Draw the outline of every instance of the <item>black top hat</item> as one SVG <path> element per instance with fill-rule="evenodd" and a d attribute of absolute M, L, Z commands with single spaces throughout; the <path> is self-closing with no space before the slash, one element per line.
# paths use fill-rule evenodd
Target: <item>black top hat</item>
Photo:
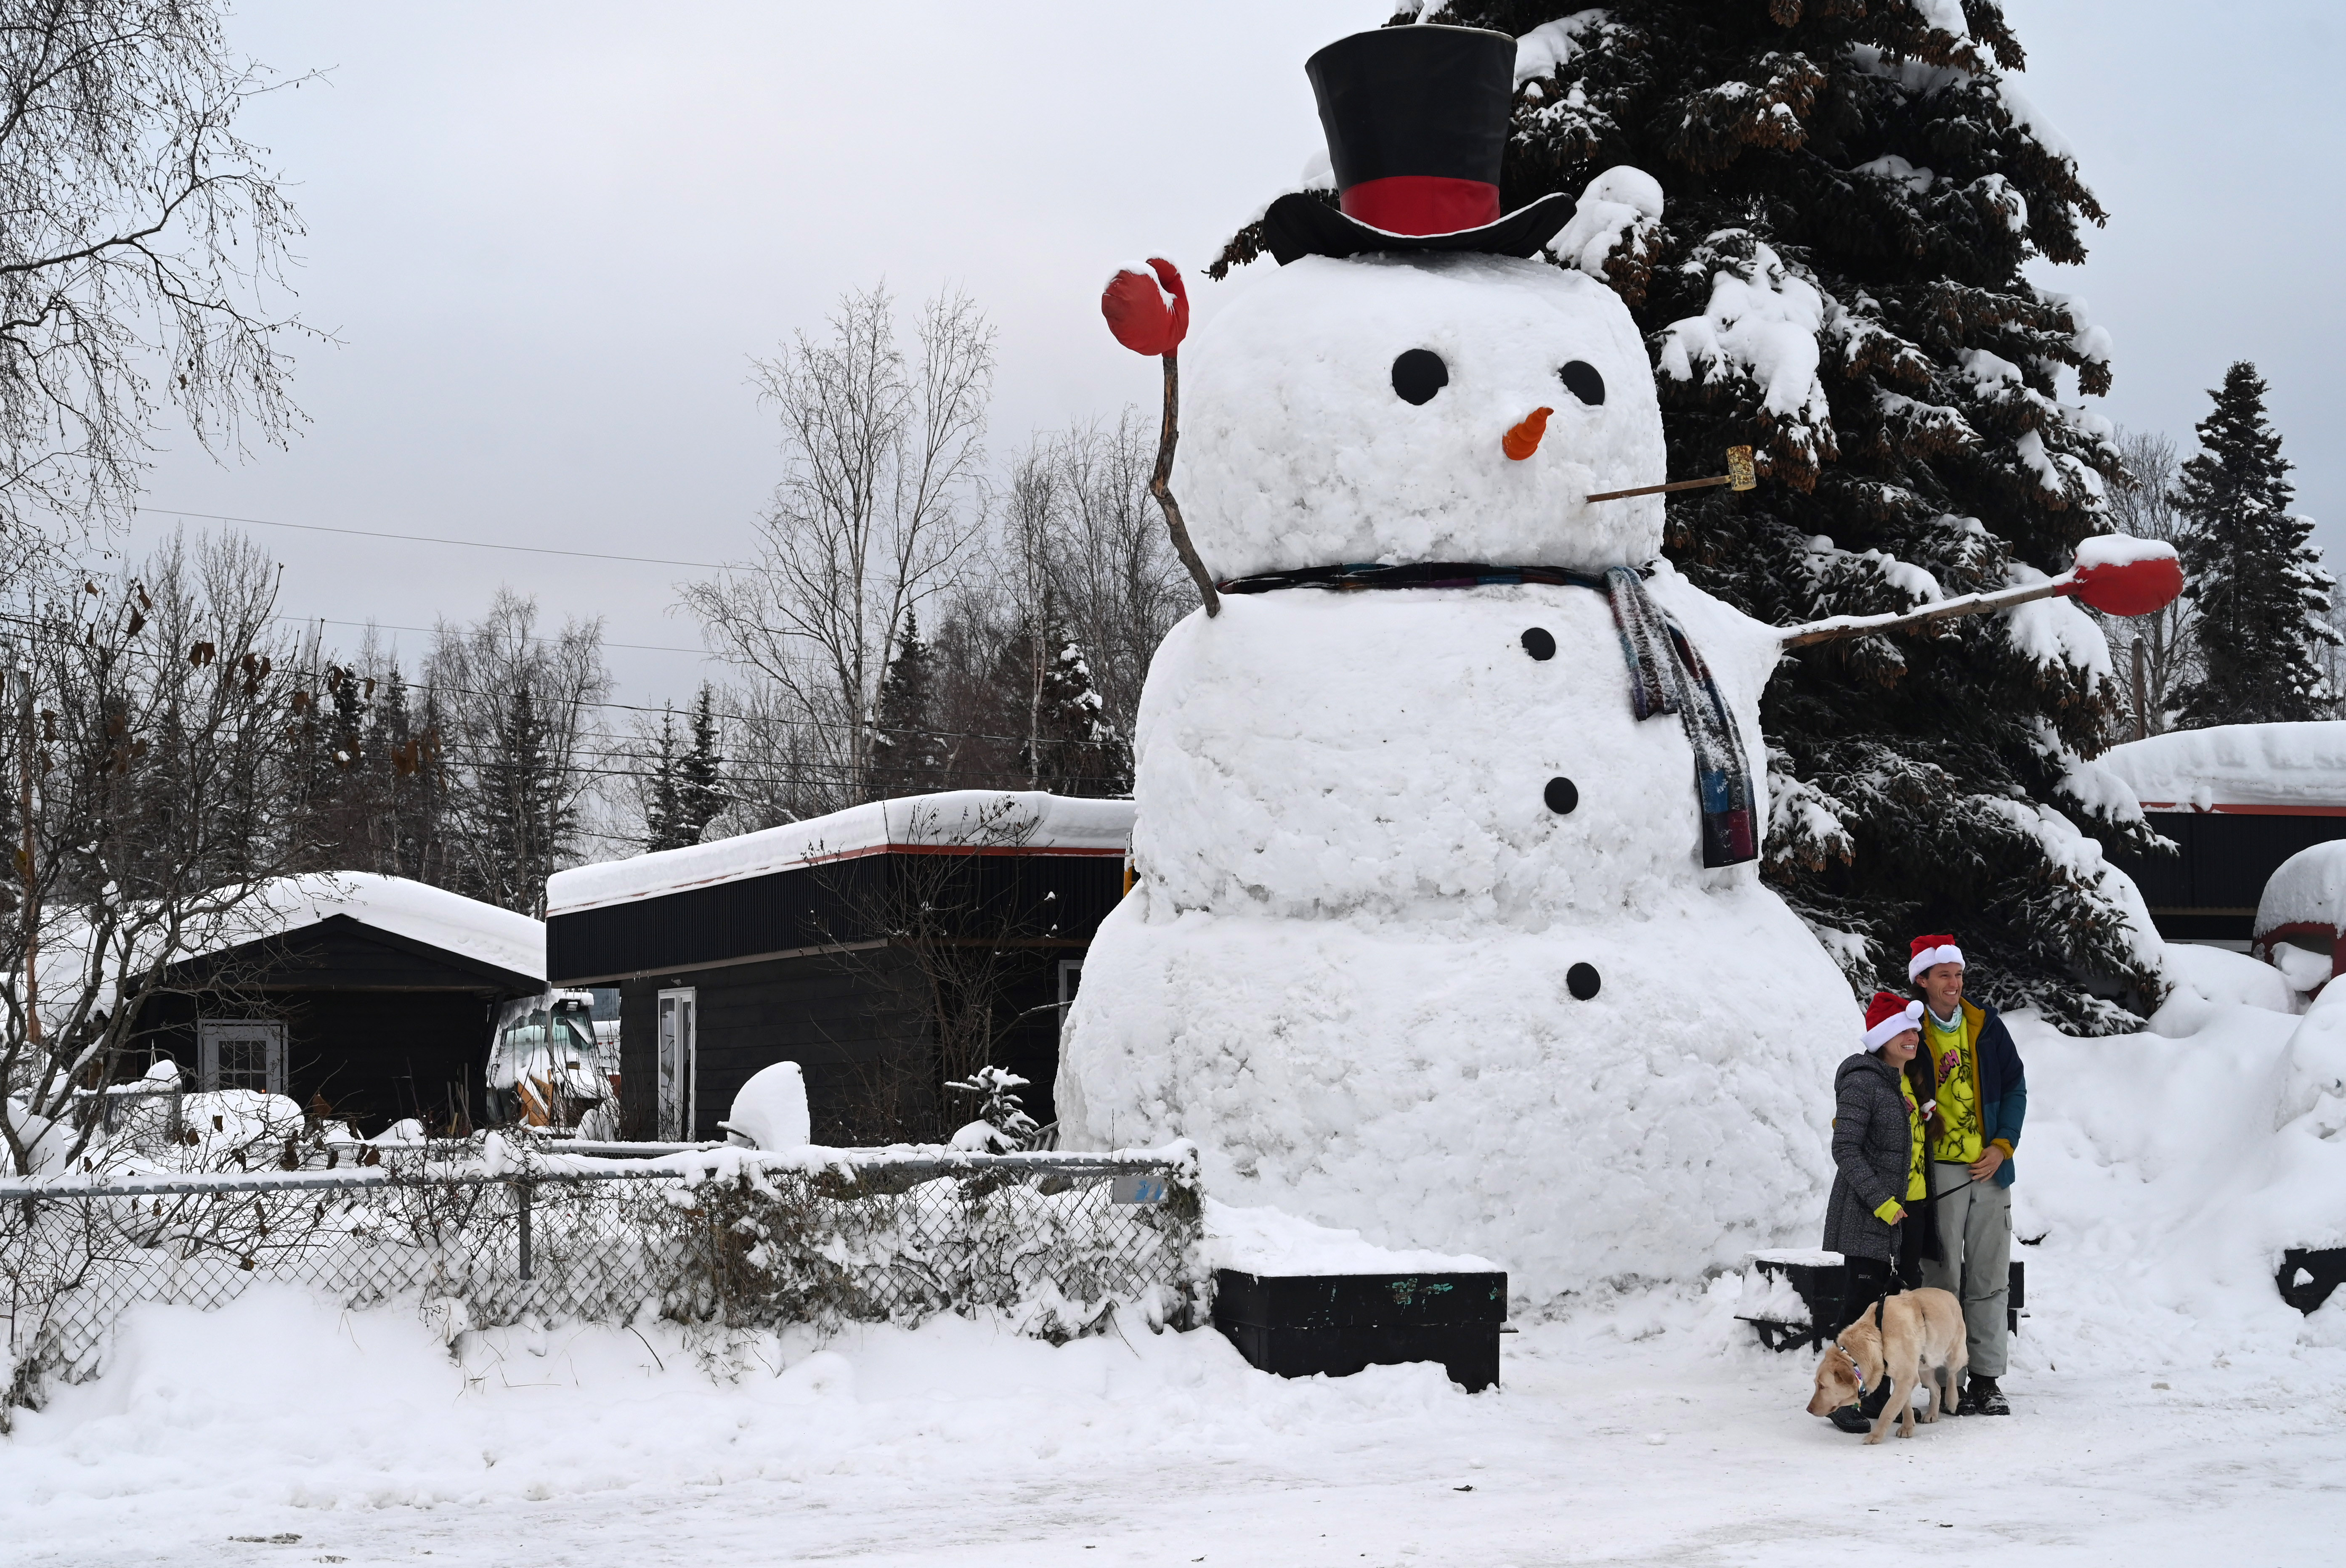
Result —
<path fill-rule="evenodd" d="M 1306 62 L 1339 188 L 1341 211 L 1300 192 L 1281 196 L 1264 216 L 1265 242 L 1281 266 L 1306 254 L 1343 257 L 1368 251 L 1478 251 L 1528 257 L 1563 228 L 1577 205 L 1567 196 L 1553 193 L 1503 217 L 1498 185 L 1512 107 L 1515 41 L 1504 34 L 1476 28 L 1420 24 L 1361 32 L 1325 46 Z"/>

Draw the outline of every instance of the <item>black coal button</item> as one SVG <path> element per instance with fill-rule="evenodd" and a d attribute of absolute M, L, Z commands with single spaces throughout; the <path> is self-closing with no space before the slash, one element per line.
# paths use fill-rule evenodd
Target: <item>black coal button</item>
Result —
<path fill-rule="evenodd" d="M 1550 779 L 1545 788 L 1544 800 L 1549 809 L 1558 814 L 1568 814 L 1576 809 L 1579 797 L 1576 785 L 1568 778 L 1557 777 Z"/>
<path fill-rule="evenodd" d="M 1584 1001 L 1593 999 L 1601 988 L 1601 978 L 1596 967 L 1585 962 L 1571 965 L 1566 975 L 1567 987 L 1574 999 Z"/>
<path fill-rule="evenodd" d="M 1534 626 L 1524 631 L 1520 640 L 1525 650 L 1536 661 L 1545 661 L 1554 657 L 1556 651 L 1556 643 L 1552 634 L 1543 627 Z"/>

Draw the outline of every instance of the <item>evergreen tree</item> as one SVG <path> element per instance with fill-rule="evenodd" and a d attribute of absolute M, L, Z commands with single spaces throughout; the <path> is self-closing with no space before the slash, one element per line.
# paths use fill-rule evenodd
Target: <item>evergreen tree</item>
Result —
<path fill-rule="evenodd" d="M 2106 341 L 2069 301 L 2030 282 L 2029 261 L 2082 262 L 2079 224 L 2104 217 L 2064 145 L 2004 82 L 2024 56 L 1996 0 L 1618 0 L 1600 10 L 1553 0 L 1433 0 L 1440 20 L 1515 35 L 1522 70 L 1501 187 L 1508 209 L 1551 191 L 1601 196 L 1558 240 L 1559 261 L 1607 281 L 1630 307 L 1654 357 L 1672 477 L 1715 474 L 1730 443 L 1758 448 L 1764 483 L 1756 493 L 1698 490 L 1669 500 L 1666 553 L 1695 583 L 1772 624 L 1909 607 L 1933 583 L 1949 596 L 2065 570 L 2077 541 L 2103 528 L 2102 484 L 2116 463 L 2106 421 L 2060 401 L 2065 368 L 2087 395 L 2107 391 Z M 2060 636 L 2029 636 L 2045 617 L 1998 616 L 1946 623 L 1932 634 L 1824 642 L 1792 653 L 1762 698 L 1773 807 L 1762 871 L 1842 961 L 1856 989 L 1904 982 L 1905 940 L 1924 930 L 1959 932 L 1977 994 L 2004 1006 L 2033 1003 L 2066 1028 L 2124 1028 L 2130 1015 L 2094 995 L 2082 975 L 2159 993 L 2113 875 L 2075 848 L 2080 827 L 2113 844 L 2146 841 L 2069 784 L 2116 735 L 2116 685 L 2085 655 L 2098 634 L 2064 602 Z M 1240 232 L 1215 270 L 1254 256 L 1260 228 Z"/>
<path fill-rule="evenodd" d="M 447 879 L 444 827 L 446 785 L 438 727 L 436 700 L 427 689 L 421 716 L 411 710 L 411 688 L 394 660 L 381 679 L 380 693 L 370 718 L 366 747 L 367 763 L 372 773 L 376 815 L 372 824 L 373 871 L 442 885 Z"/>
<path fill-rule="evenodd" d="M 690 745 L 678 760 L 676 820 L 688 842 L 700 842 L 709 824 L 726 806 L 719 721 L 713 708 L 714 694 L 712 687 L 704 682 L 689 719 Z"/>
<path fill-rule="evenodd" d="M 576 810 L 565 799 L 556 769 L 552 766 L 547 726 L 531 684 L 524 681 L 514 689 L 495 735 L 495 752 L 475 765 L 469 827 L 473 837 L 467 869 L 471 896 L 542 919 L 546 880 L 567 855 L 577 830 Z"/>
<path fill-rule="evenodd" d="M 872 799 L 934 792 L 945 787 L 946 748 L 938 731 L 938 697 L 933 649 L 920 637 L 916 616 L 909 610 L 897 648 L 884 670 L 876 702 Z"/>
<path fill-rule="evenodd" d="M 1131 789 L 1131 749 L 1107 714 L 1104 699 L 1096 688 L 1086 657 L 1064 625 L 1046 645 L 1054 651 L 1046 666 L 1034 735 L 1023 758 L 1035 786 L 1061 795 L 1103 797 L 1125 795 Z"/>
<path fill-rule="evenodd" d="M 2341 642 L 2328 615 L 2333 581 L 2310 538 L 2312 521 L 2289 512 L 2293 496 L 2279 433 L 2269 424 L 2265 406 L 2266 385 L 2249 361 L 2230 365 L 2209 415 L 2196 426 L 2203 451 L 2183 464 L 2177 505 L 2190 524 L 2182 545 L 2189 594 L 2198 613 L 2198 678 L 2184 693 L 2184 710 L 2191 725 L 2301 720 L 2329 717 L 2336 698 L 2322 673 L 2325 655 Z"/>
<path fill-rule="evenodd" d="M 682 836 L 679 769 L 677 757 L 672 708 L 664 707 L 657 748 L 651 769 L 639 779 L 645 825 L 644 846 L 648 852 L 680 848 L 698 840 Z"/>
<path fill-rule="evenodd" d="M 1020 617 L 996 650 L 987 713 L 982 721 L 986 742 L 980 754 L 989 764 L 971 787 L 1039 789 L 1071 796 L 1109 797 L 1130 792 L 1132 760 L 1128 745 L 1108 716 L 1083 651 L 1064 623 L 1054 624 L 1052 596 L 1046 593 L 1041 613 Z"/>

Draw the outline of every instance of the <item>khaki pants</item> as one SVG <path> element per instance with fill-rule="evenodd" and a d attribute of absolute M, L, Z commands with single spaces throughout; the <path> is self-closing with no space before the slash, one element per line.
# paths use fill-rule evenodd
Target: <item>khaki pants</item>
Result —
<path fill-rule="evenodd" d="M 1943 1196 L 1933 1206 L 1942 1259 L 1923 1261 L 1923 1283 L 1957 1295 L 1965 1319 L 1971 1373 L 1997 1380 L 2005 1375 L 2008 1343 L 2007 1308 L 2011 1242 L 2010 1191 L 1989 1179 L 1973 1183 L 1966 1165 L 1939 1161 L 1934 1167 L 1935 1186 Z"/>

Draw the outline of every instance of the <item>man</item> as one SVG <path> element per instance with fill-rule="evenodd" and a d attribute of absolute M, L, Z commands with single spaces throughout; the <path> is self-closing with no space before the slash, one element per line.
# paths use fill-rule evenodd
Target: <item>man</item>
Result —
<path fill-rule="evenodd" d="M 2005 1415 L 2011 1410 L 1998 1380 L 2006 1373 L 2008 1281 L 2011 1239 L 2010 1188 L 2014 1179 L 2014 1156 L 2026 1109 L 2025 1069 L 2008 1031 L 1995 1011 L 1964 1002 L 1964 960 L 1952 935 L 1933 934 L 1913 939 L 1908 973 L 1923 993 L 1923 1050 L 1933 1062 L 1938 1089 L 1929 1134 L 1939 1257 L 1922 1263 L 1923 1283 L 1955 1293 L 1964 1312 L 1970 1357 L 1969 1377 L 1956 1413 Z"/>

